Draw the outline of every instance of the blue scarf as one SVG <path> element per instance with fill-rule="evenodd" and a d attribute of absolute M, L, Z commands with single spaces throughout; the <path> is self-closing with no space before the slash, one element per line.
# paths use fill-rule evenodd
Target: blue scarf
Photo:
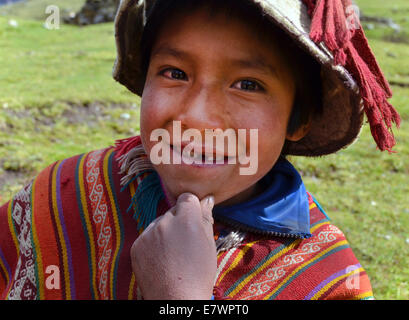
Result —
<path fill-rule="evenodd" d="M 307 193 L 301 178 L 296 169 L 285 158 L 280 158 L 271 170 L 259 181 L 265 189 L 262 193 L 245 202 L 229 206 L 216 205 L 213 210 L 214 218 L 242 230 L 269 235 L 300 238 L 308 238 L 312 236 L 309 232 L 310 228 L 309 203 Z M 139 222 L 137 227 L 145 229 L 155 218 L 158 204 L 165 196 L 161 184 L 159 176 L 155 170 L 146 170 L 140 173 L 121 189 L 125 190 L 132 181 L 146 172 L 150 171 L 151 174 L 144 178 L 138 187 L 128 210 L 134 209 L 133 218 Z"/>
<path fill-rule="evenodd" d="M 245 230 L 271 235 L 302 238 L 308 238 L 312 236 L 310 233 L 310 221 L 308 196 L 302 180 L 296 169 L 285 158 L 280 158 L 271 170 L 259 181 L 263 186 L 265 190 L 260 194 L 245 202 L 229 206 L 216 205 L 213 210 L 215 218 Z"/>

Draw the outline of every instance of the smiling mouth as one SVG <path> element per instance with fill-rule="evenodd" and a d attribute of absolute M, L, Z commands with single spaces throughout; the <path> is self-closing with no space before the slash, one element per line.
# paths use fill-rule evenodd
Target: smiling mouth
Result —
<path fill-rule="evenodd" d="M 176 152 L 176 154 L 181 155 L 182 163 L 190 165 L 203 166 L 210 166 L 230 164 L 235 163 L 236 156 L 229 156 L 219 153 L 205 153 L 195 152 L 195 147 L 189 152 L 183 152 L 185 146 L 180 147 L 173 145 L 169 145 L 172 151 Z M 204 148 L 201 149 L 204 150 Z"/>

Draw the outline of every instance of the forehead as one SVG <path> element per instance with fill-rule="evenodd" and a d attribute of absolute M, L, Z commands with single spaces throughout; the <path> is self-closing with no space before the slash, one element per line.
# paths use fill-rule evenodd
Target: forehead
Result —
<path fill-rule="evenodd" d="M 254 21 L 254 18 L 245 20 L 238 16 L 233 15 L 227 17 L 224 12 L 217 12 L 210 15 L 208 8 L 200 8 L 192 11 L 181 13 L 175 13 L 169 16 L 163 23 L 154 43 L 152 53 L 152 57 L 163 55 L 173 56 L 180 59 L 189 57 L 188 52 L 202 54 L 204 55 L 210 51 L 217 52 L 218 56 L 213 58 L 220 60 L 226 59 L 235 61 L 238 66 L 263 68 L 275 73 L 286 62 L 280 47 L 281 38 L 272 31 L 270 32 L 264 28 L 261 33 L 261 24 Z"/>

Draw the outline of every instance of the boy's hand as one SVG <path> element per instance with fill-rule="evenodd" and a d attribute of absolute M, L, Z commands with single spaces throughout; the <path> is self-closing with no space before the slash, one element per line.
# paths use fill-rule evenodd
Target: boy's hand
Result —
<path fill-rule="evenodd" d="M 134 243 L 131 249 L 132 268 L 144 299 L 151 300 L 179 299 L 183 300 L 192 299 L 211 299 L 217 267 L 217 257 L 213 231 L 213 222 L 212 211 L 214 204 L 214 197 L 205 197 L 201 202 L 194 194 L 184 193 L 178 197 L 176 205 L 162 216 L 152 222 Z"/>

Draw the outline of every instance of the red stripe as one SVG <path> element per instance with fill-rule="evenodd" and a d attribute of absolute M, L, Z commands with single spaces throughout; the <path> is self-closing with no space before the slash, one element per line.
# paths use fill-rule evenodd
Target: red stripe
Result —
<path fill-rule="evenodd" d="M 55 215 L 59 213 L 54 211 L 53 202 L 57 200 L 53 198 L 56 187 L 56 182 L 53 178 L 54 172 L 58 170 L 58 168 L 55 163 L 49 175 L 48 201 L 50 214 L 50 218 L 52 225 L 52 230 L 50 230 L 50 233 L 53 232 L 55 238 L 55 242 L 57 246 L 59 263 L 60 286 L 62 295 L 61 299 L 64 300 L 66 299 L 66 288 L 65 284 L 64 263 L 62 255 L 62 249 L 57 226 Z M 45 286 L 45 299 L 52 299 L 51 296 L 53 296 L 55 289 L 51 291 Z M 43 266 L 46 271 L 48 266 L 47 262 L 43 259 Z M 37 230 L 38 234 L 40 230 Z"/>
<path fill-rule="evenodd" d="M 40 287 L 36 290 L 43 288 L 44 298 L 49 299 L 62 299 L 62 294 L 61 290 L 53 289 L 49 290 L 46 285 L 47 276 L 50 276 L 46 272 L 48 266 L 54 265 L 60 268 L 60 277 L 63 272 L 63 264 L 61 263 L 60 254 L 61 250 L 58 249 L 57 243 L 56 230 L 52 220 L 51 185 L 51 177 L 56 164 L 53 164 L 41 172 L 37 177 L 35 181 L 33 200 L 34 204 L 33 211 L 33 223 L 35 225 L 39 248 L 37 245 L 35 248 L 37 260 L 41 257 L 41 264 L 43 269 L 38 271 L 44 279 L 44 283 L 39 283 Z"/>
<path fill-rule="evenodd" d="M 88 256 L 87 241 L 85 233 L 86 231 L 81 227 L 82 223 L 78 204 L 81 203 L 81 199 L 77 199 L 76 190 L 76 183 L 75 179 L 77 163 L 81 160 L 80 156 L 76 156 L 66 160 L 61 171 L 61 202 L 64 214 L 64 219 L 68 236 L 70 242 L 72 254 L 72 262 L 74 274 L 70 276 L 74 276 L 75 288 L 76 290 L 75 295 L 76 299 L 92 299 L 90 284 L 90 270 L 88 264 Z"/>
<path fill-rule="evenodd" d="M 3 252 L 4 257 L 6 260 L 10 268 L 12 273 L 10 276 L 9 282 L 6 286 L 6 288 L 0 288 L 0 299 L 4 299 L 9 287 L 10 282 L 11 283 L 14 276 L 14 272 L 17 264 L 18 255 L 17 254 L 17 249 L 14 243 L 12 235 L 10 231 L 10 227 L 13 228 L 13 225 L 9 226 L 8 219 L 8 213 L 9 205 L 13 205 L 11 201 L 0 207 L 0 246 Z M 10 209 L 13 210 L 13 208 Z"/>

